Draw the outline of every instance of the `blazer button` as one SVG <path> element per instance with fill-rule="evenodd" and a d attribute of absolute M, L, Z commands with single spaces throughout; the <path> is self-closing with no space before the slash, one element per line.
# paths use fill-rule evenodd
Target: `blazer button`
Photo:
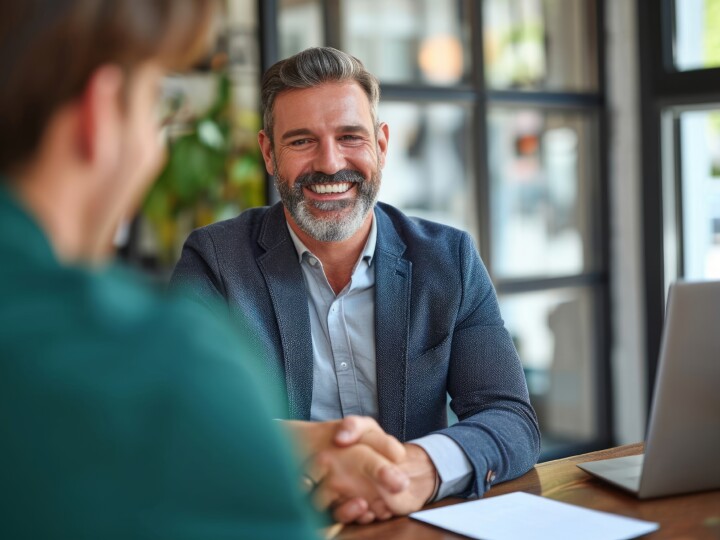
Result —
<path fill-rule="evenodd" d="M 490 470 L 488 470 L 488 472 L 486 476 L 486 483 L 488 483 L 490 484 L 494 482 L 496 478 L 496 474 L 494 471 Z"/>

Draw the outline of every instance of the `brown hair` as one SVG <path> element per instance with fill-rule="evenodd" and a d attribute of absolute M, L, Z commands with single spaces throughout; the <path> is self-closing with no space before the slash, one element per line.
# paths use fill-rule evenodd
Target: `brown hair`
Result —
<path fill-rule="evenodd" d="M 46 124 L 57 109 L 80 95 L 92 74 L 101 65 L 110 63 L 119 65 L 129 74 L 140 64 L 153 58 L 169 69 L 179 69 L 188 66 L 204 48 L 214 9 L 214 0 L 19 0 L 0 2 L 0 71 L 4 80 L 0 88 L 0 171 L 5 172 L 27 160 L 36 149 Z"/>
<path fill-rule="evenodd" d="M 380 94 L 379 84 L 374 75 L 367 71 L 360 60 L 342 51 L 329 47 L 308 48 L 295 55 L 276 63 L 267 70 L 263 76 L 261 100 L 264 129 L 272 144 L 274 123 L 273 110 L 276 97 L 286 90 L 311 88 L 327 82 L 356 81 L 368 96 L 373 123 L 377 130 L 377 110 Z"/>

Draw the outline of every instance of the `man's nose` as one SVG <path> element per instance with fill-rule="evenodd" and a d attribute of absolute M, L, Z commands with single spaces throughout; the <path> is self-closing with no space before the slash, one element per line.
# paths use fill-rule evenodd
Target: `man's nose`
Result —
<path fill-rule="evenodd" d="M 324 141 L 319 145 L 318 150 L 313 163 L 315 171 L 330 175 L 334 174 L 346 167 L 346 162 L 342 151 L 334 141 Z"/>

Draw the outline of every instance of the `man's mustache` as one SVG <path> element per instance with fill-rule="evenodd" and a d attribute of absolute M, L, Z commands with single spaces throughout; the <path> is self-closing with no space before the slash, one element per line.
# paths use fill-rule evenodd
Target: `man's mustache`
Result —
<path fill-rule="evenodd" d="M 360 172 L 353 170 L 345 169 L 347 170 L 341 170 L 331 175 L 315 171 L 301 175 L 295 180 L 295 188 L 301 188 L 308 185 L 323 183 L 361 183 L 366 180 Z"/>

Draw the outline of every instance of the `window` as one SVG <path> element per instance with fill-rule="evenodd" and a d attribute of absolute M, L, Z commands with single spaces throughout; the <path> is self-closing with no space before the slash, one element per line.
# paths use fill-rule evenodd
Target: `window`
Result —
<path fill-rule="evenodd" d="M 468 163 L 468 156 L 472 155 L 472 108 L 467 105 L 452 103 L 440 103 L 388 101 L 380 103 L 378 114 L 380 118 L 390 126 L 391 136 L 387 161 L 382 175 L 389 180 L 381 184 L 380 199 L 403 209 L 410 214 L 472 231 L 476 230 L 476 213 L 472 165 Z"/>
<path fill-rule="evenodd" d="M 514 89 L 568 91 L 580 92 L 598 90 L 597 32 L 595 0 L 558 0 L 483 0 L 484 38 L 484 57 L 488 87 L 499 89 Z"/>
<path fill-rule="evenodd" d="M 450 86 L 469 82 L 471 74 L 470 56 L 464 53 L 469 49 L 469 33 L 466 2 L 438 2 L 434 0 L 397 1 L 375 0 L 344 0 L 339 3 L 340 27 L 340 45 L 343 50 L 362 59 L 368 69 L 386 84 L 400 84 Z"/>
<path fill-rule="evenodd" d="M 720 279 L 720 109 L 692 110 L 677 109 L 668 113 L 672 119 L 672 137 L 677 140 L 675 158 L 679 160 L 677 171 L 678 175 L 668 188 L 676 190 L 678 199 L 668 210 L 680 216 L 679 229 L 680 236 L 674 239 L 683 248 L 672 257 L 668 257 L 668 262 L 674 262 L 678 276 L 692 280 Z"/>
<path fill-rule="evenodd" d="M 661 2 L 638 0 L 638 13 L 644 23 L 641 27 L 642 107 L 644 222 L 646 282 L 646 315 L 649 388 L 653 388 L 662 330 L 667 288 L 674 279 L 720 279 L 720 101 L 717 96 L 720 92 L 720 2 L 716 0 L 665 0 Z"/>
<path fill-rule="evenodd" d="M 673 63 L 675 69 L 682 71 L 720 67 L 720 35 L 717 30 L 720 26 L 720 0 L 684 0 L 680 2 L 675 2 L 672 10 L 666 13 L 666 23 L 674 29 L 674 35 L 667 38 L 672 39 Z"/>
<path fill-rule="evenodd" d="M 522 278 L 573 275 L 598 269 L 600 262 L 592 248 L 594 226 L 591 208 L 597 189 L 596 123 L 594 116 L 575 112 L 503 106 L 488 108 L 488 148 L 493 222 L 491 226 L 493 268 L 498 278 Z"/>
<path fill-rule="evenodd" d="M 280 0 L 277 23 L 280 58 L 284 58 L 290 56 L 296 52 L 310 47 L 323 45 L 324 40 L 323 25 L 323 16 L 321 2 L 317 1 L 287 0 Z"/>

